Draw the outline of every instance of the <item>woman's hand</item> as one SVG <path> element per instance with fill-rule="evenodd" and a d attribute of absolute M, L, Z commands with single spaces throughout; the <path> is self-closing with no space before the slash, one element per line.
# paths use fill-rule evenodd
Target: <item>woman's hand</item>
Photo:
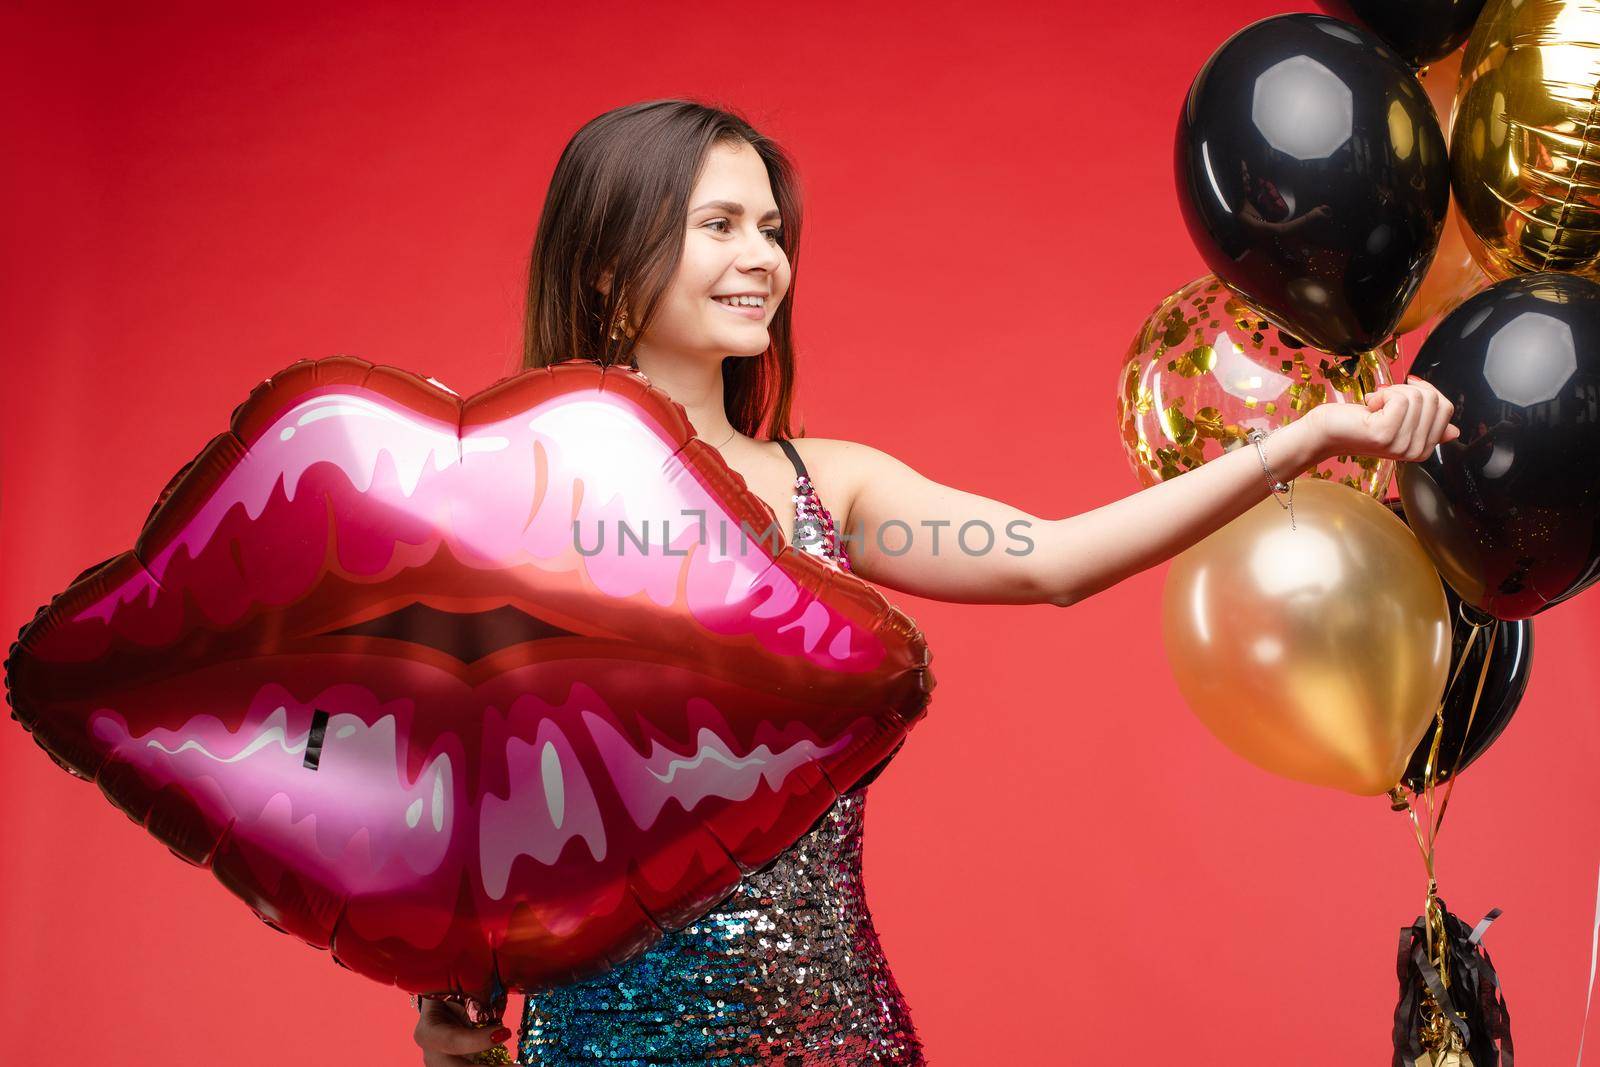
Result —
<path fill-rule="evenodd" d="M 1323 404 L 1304 416 L 1319 428 L 1320 459 L 1341 455 L 1355 455 L 1418 463 L 1428 457 L 1438 444 L 1458 439 L 1461 431 L 1450 423 L 1455 407 L 1429 382 L 1410 376 L 1406 383 L 1381 387 L 1368 394 L 1364 407 L 1351 404 Z"/>
<path fill-rule="evenodd" d="M 414 1039 L 423 1052 L 423 1067 L 460 1067 L 471 1063 L 468 1057 L 502 1043 L 511 1037 L 511 1031 L 503 1026 L 496 1029 L 474 1027 L 470 1024 L 463 1009 L 455 1003 L 424 997 L 422 1007 L 414 1033 Z"/>

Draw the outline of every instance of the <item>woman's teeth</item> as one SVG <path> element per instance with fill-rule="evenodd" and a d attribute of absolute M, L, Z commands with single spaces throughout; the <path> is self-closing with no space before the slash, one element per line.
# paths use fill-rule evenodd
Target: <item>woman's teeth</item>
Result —
<path fill-rule="evenodd" d="M 714 297 L 715 301 L 733 306 L 753 307 L 760 308 L 764 307 L 764 298 L 760 297 Z"/>

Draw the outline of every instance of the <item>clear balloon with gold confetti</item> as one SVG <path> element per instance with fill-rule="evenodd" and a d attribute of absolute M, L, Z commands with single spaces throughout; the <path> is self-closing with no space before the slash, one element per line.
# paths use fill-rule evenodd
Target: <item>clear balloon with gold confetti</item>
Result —
<path fill-rule="evenodd" d="M 1325 402 L 1363 404 L 1368 393 L 1391 382 L 1391 364 L 1399 356 L 1393 342 L 1358 356 L 1342 357 L 1310 347 L 1283 331 L 1241 301 L 1214 275 L 1204 275 L 1165 299 L 1146 320 L 1127 352 L 1119 380 L 1118 416 L 1123 447 L 1142 486 L 1173 478 L 1247 442 L 1250 429 L 1273 431 Z M 1381 499 L 1394 475 L 1393 461 L 1342 454 L 1323 461 L 1302 476 L 1337 482 Z"/>

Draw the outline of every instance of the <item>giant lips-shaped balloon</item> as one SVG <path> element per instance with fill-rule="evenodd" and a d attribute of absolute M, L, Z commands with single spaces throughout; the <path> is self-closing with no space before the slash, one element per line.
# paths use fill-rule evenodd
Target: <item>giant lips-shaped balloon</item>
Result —
<path fill-rule="evenodd" d="M 715 906 L 749 872 L 771 860 L 893 749 L 924 709 L 934 680 L 919 629 L 867 584 L 775 539 L 772 512 L 692 429 L 681 407 L 636 372 L 577 361 L 523 373 L 465 400 L 410 373 L 342 357 L 297 363 L 262 383 L 159 503 L 132 549 L 84 575 L 24 627 L 6 665 L 13 713 L 56 760 L 86 778 L 181 857 L 210 870 L 267 922 L 330 951 L 343 966 L 416 992 L 464 994 L 485 1002 L 499 989 L 531 991 L 605 969 Z"/>

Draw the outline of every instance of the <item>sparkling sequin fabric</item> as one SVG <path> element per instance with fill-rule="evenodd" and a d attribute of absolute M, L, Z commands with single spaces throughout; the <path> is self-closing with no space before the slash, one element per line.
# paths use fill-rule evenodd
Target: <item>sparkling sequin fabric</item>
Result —
<path fill-rule="evenodd" d="M 797 457 L 793 457 L 797 467 L 796 491 L 793 499 L 797 508 L 793 545 L 819 558 L 830 561 L 848 573 L 851 569 L 850 562 L 840 542 L 831 514 L 822 503 Z"/>
<path fill-rule="evenodd" d="M 697 922 L 668 935 L 647 952 L 601 976 L 527 998 L 518 1045 L 520 1063 L 564 1067 L 663 1067 L 704 1063 L 793 1067 L 875 1064 L 922 1065 L 926 1062 L 904 999 L 888 967 L 865 900 L 861 862 L 865 785 L 841 797 L 807 834 L 764 869 L 746 877 L 726 902 Z M 833 525 L 792 445 L 782 442 L 797 471 L 795 545 L 848 571 Z"/>

